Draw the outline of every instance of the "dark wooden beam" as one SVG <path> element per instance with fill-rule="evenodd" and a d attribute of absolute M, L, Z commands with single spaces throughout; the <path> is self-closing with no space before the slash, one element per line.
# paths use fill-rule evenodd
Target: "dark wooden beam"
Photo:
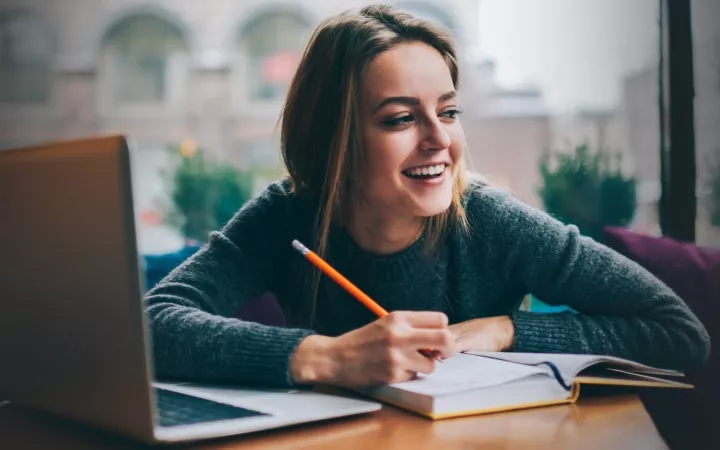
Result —
<path fill-rule="evenodd" d="M 666 94 L 666 75 L 667 67 L 666 63 L 667 43 L 666 34 L 667 26 L 666 0 L 658 0 L 658 68 L 657 80 L 658 96 L 659 144 L 659 153 L 661 192 L 658 208 L 658 219 L 660 227 L 663 232 L 669 228 L 669 217 L 668 198 L 669 190 L 667 184 L 669 178 L 668 171 L 668 150 L 666 145 L 667 131 Z"/>
<path fill-rule="evenodd" d="M 691 242 L 695 240 L 696 204 L 696 184 L 694 99 L 695 95 L 691 6 L 691 0 L 667 0 L 668 52 L 669 118 L 669 150 L 665 178 L 662 184 L 665 201 L 662 206 L 667 209 L 661 213 L 666 221 L 662 234 L 679 240 Z"/>

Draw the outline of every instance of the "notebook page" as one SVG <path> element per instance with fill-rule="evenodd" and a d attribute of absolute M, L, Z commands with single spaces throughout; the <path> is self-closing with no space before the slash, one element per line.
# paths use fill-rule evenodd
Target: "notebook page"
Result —
<path fill-rule="evenodd" d="M 567 382 L 571 382 L 575 375 L 584 368 L 600 360 L 597 356 L 591 355 L 559 354 L 529 353 L 499 352 L 478 352 L 473 354 L 486 356 L 490 358 L 495 358 L 507 361 L 516 362 L 523 364 L 538 364 L 547 361 L 553 362 Z"/>
<path fill-rule="evenodd" d="M 459 353 L 437 365 L 435 371 L 428 375 L 420 375 L 416 379 L 390 385 L 393 387 L 421 394 L 434 396 L 439 395 L 451 394 L 474 389 L 483 388 L 504 384 L 516 380 L 538 374 L 548 374 L 547 369 L 543 367 L 534 367 L 516 364 L 494 359 L 480 357 L 468 354 Z"/>
<path fill-rule="evenodd" d="M 556 365 L 566 381 L 569 382 L 580 372 L 586 368 L 596 363 L 610 363 L 619 368 L 624 368 L 641 373 L 676 376 L 683 375 L 679 372 L 655 368 L 637 363 L 629 360 L 614 357 L 595 355 L 569 354 L 518 353 L 508 352 L 473 352 L 473 354 L 486 356 L 490 358 L 497 358 L 505 361 L 516 362 L 523 364 L 537 364 L 545 361 L 549 361 Z"/>

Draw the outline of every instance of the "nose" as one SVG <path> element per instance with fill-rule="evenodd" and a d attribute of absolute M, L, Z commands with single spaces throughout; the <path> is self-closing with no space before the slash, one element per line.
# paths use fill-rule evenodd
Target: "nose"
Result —
<path fill-rule="evenodd" d="M 425 122 L 423 129 L 423 138 L 421 144 L 421 149 L 427 151 L 437 151 L 447 149 L 451 143 L 451 138 L 445 126 L 437 117 L 433 117 Z"/>

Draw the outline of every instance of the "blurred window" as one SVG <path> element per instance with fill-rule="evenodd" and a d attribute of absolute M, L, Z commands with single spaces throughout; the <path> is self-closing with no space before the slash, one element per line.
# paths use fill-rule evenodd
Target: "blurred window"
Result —
<path fill-rule="evenodd" d="M 485 61 L 464 65 L 465 88 L 482 79 L 475 98 L 462 103 L 466 113 L 461 116 L 468 142 L 468 156 L 474 168 L 530 205 L 543 209 L 564 222 L 577 225 L 584 234 L 600 238 L 605 226 L 621 226 L 652 234 L 659 234 L 657 210 L 660 197 L 658 75 L 659 37 L 657 0 L 586 0 L 579 2 L 560 0 L 529 2 L 522 0 L 483 0 L 479 6 L 478 53 Z"/>
<path fill-rule="evenodd" d="M 246 156 L 246 162 L 248 167 L 261 170 L 274 170 L 279 173 L 282 167 L 282 162 L 280 148 L 280 144 L 277 138 L 274 136 L 272 137 L 256 139 L 247 142 L 243 145 Z"/>
<path fill-rule="evenodd" d="M 285 95 L 302 55 L 311 28 L 309 23 L 301 17 L 290 13 L 280 12 L 271 12 L 263 15 L 248 25 L 241 33 L 239 39 L 240 57 L 244 63 L 238 69 L 237 76 L 242 78 L 240 82 L 246 87 L 246 99 L 252 101 L 269 101 L 282 100 Z"/>
<path fill-rule="evenodd" d="M 692 0 L 693 59 L 694 63 L 695 98 L 694 102 L 695 126 L 697 209 L 696 222 L 696 241 L 701 245 L 720 248 L 720 132 L 720 58 L 720 30 L 717 25 L 717 21 L 720 16 L 720 3 L 716 0 Z"/>
<path fill-rule="evenodd" d="M 48 29 L 41 19 L 31 14 L 19 12 L 0 16 L 0 102 L 7 103 L 40 103 L 45 102 L 49 99 L 50 89 L 51 37 Z"/>
<path fill-rule="evenodd" d="M 152 15 L 139 14 L 123 19 L 108 31 L 104 44 L 104 77 L 111 102 L 125 104 L 143 104 L 176 103 L 182 99 L 187 89 L 187 78 L 189 70 L 189 60 L 187 48 L 182 31 L 167 21 Z"/>

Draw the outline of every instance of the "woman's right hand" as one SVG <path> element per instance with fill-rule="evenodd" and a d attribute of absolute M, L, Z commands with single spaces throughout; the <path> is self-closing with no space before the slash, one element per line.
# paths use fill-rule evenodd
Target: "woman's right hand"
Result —
<path fill-rule="evenodd" d="M 434 370 L 436 361 L 421 354 L 419 349 L 430 349 L 436 352 L 432 355 L 446 359 L 455 353 L 455 340 L 448 328 L 448 320 L 446 314 L 435 312 L 396 311 L 370 324 L 337 337 L 331 337 L 312 335 L 304 339 L 297 348 L 290 360 L 290 374 L 294 382 L 300 384 L 325 384 L 349 387 L 356 387 L 395 383 L 412 379 L 419 373 L 430 373 Z"/>

